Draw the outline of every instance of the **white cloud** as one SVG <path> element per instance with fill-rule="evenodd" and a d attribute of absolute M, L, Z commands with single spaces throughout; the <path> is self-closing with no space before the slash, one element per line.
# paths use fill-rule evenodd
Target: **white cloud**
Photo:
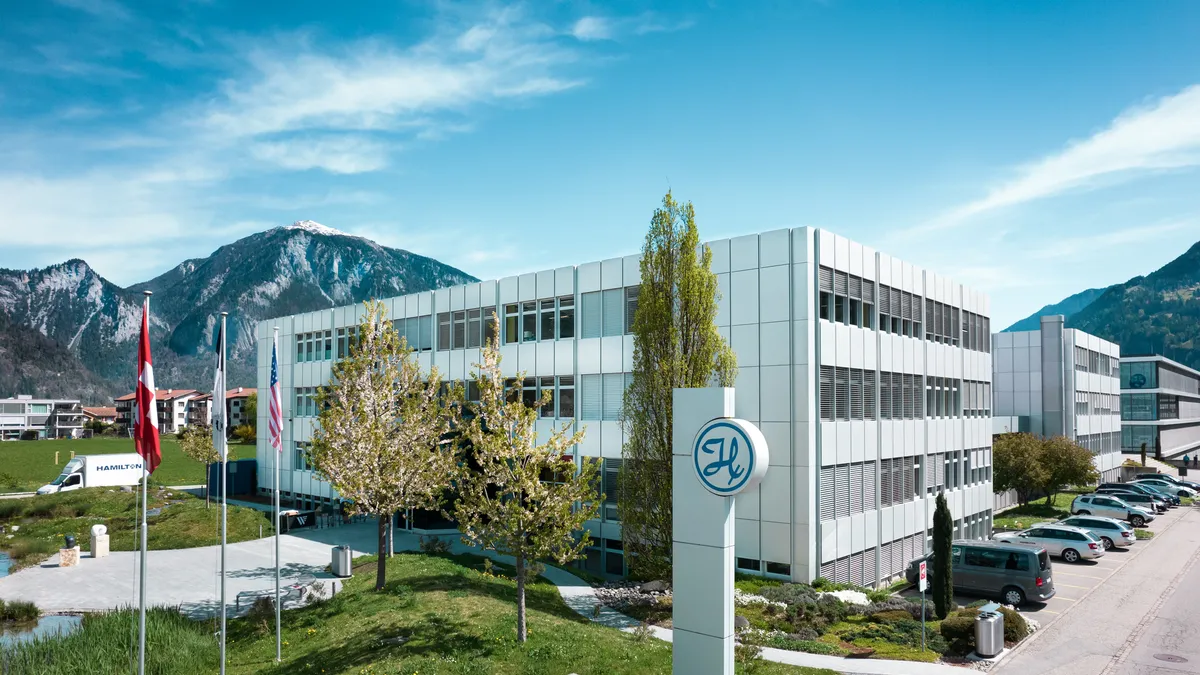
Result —
<path fill-rule="evenodd" d="M 54 0 L 55 3 L 65 7 L 78 10 L 97 17 L 124 20 L 130 19 L 130 15 L 127 9 L 121 4 L 112 0 Z"/>
<path fill-rule="evenodd" d="M 611 39 L 613 35 L 613 26 L 611 21 L 602 17 L 591 16 L 587 16 L 578 20 L 571 29 L 571 33 L 575 38 L 583 41 L 604 40 Z"/>
<path fill-rule="evenodd" d="M 1132 108 L 1122 113 L 1104 129 L 1088 138 L 1070 144 L 1063 150 L 1021 167 L 1014 178 L 994 187 L 985 197 L 957 208 L 919 229 L 932 230 L 952 226 L 976 215 L 1067 192 L 1095 186 L 1102 181 L 1126 180 L 1148 172 L 1200 165 L 1200 85 L 1193 85 L 1176 94 L 1159 99 L 1151 104 Z"/>
<path fill-rule="evenodd" d="M 1149 244 L 1165 235 L 1185 229 L 1195 230 L 1197 225 L 1196 221 L 1172 221 L 1150 225 L 1138 226 L 1078 237 L 1071 237 L 1047 242 L 1029 252 L 1032 258 L 1042 259 L 1065 258 L 1084 254 L 1093 255 L 1099 250 L 1134 244 L 1141 245 Z"/>
<path fill-rule="evenodd" d="M 359 137 L 344 136 L 328 138 L 314 138 L 296 137 L 281 141 L 255 143 L 250 149 L 252 157 L 291 170 L 304 170 L 319 168 L 335 174 L 352 174 L 374 171 L 384 168 L 388 162 L 389 148 L 383 143 Z"/>

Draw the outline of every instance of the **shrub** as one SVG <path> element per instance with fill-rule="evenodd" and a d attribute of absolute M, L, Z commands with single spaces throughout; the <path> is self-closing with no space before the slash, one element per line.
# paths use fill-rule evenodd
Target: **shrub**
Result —
<path fill-rule="evenodd" d="M 929 599 L 922 601 L 921 597 L 913 598 L 908 601 L 908 610 L 912 615 L 915 620 L 920 621 L 923 613 L 926 620 L 936 620 L 936 613 L 934 603 Z"/>
<path fill-rule="evenodd" d="M 812 640 L 817 640 L 819 636 L 816 631 L 809 628 L 799 628 L 795 630 L 787 636 L 795 640 L 805 641 Z"/>
<path fill-rule="evenodd" d="M 444 554 L 450 551 L 451 545 L 449 541 L 441 539 L 435 536 L 427 537 L 422 535 L 419 539 L 419 548 L 422 553 L 433 554 Z"/>
<path fill-rule="evenodd" d="M 939 632 L 952 650 L 958 653 L 965 654 L 974 649 L 974 630 L 975 619 L 978 614 L 978 610 L 972 609 L 966 609 L 951 614 L 941 622 Z"/>
<path fill-rule="evenodd" d="M 888 589 L 867 589 L 866 594 L 869 600 L 873 603 L 885 602 L 892 597 L 892 592 Z"/>
<path fill-rule="evenodd" d="M 896 609 L 892 610 L 886 610 L 873 613 L 869 615 L 870 621 L 878 623 L 895 623 L 903 621 L 912 622 L 913 618 L 909 611 L 902 609 Z"/>
<path fill-rule="evenodd" d="M 965 608 L 979 608 L 991 602 L 985 599 L 981 599 L 970 603 Z"/>
<path fill-rule="evenodd" d="M 1026 638 L 1030 633 L 1028 624 L 1020 613 L 1012 609 L 1003 606 L 1000 611 L 1004 618 L 1004 628 L 1005 640 L 1009 642 L 1018 642 Z"/>
<path fill-rule="evenodd" d="M 830 655 L 840 655 L 845 652 L 838 646 L 818 640 L 796 640 L 789 636 L 776 635 L 767 639 L 766 646 L 781 649 L 815 654 Z"/>
<path fill-rule="evenodd" d="M 21 515 L 24 511 L 24 505 L 23 500 L 17 499 L 0 501 L 0 519 L 4 519 L 15 518 Z"/>
<path fill-rule="evenodd" d="M 771 601 L 780 602 L 792 605 L 816 602 L 818 597 L 813 588 L 805 584 L 788 583 L 778 586 L 762 587 L 759 594 Z"/>
<path fill-rule="evenodd" d="M 833 590 L 828 588 L 834 584 L 828 578 L 820 577 L 815 578 L 811 585 L 813 589 L 820 591 Z"/>
<path fill-rule="evenodd" d="M 39 559 L 57 552 L 60 546 L 58 542 L 44 539 L 30 538 L 19 538 L 10 542 L 8 553 L 12 560 L 19 563 L 29 562 L 33 559 Z"/>
<path fill-rule="evenodd" d="M 0 598 L 0 622 L 27 623 L 36 621 L 40 616 L 41 612 L 35 604 L 31 602 L 17 601 L 5 601 Z"/>

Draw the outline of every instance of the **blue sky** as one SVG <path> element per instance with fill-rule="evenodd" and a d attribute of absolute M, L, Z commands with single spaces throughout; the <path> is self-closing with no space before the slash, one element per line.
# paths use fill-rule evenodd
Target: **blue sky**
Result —
<path fill-rule="evenodd" d="M 0 267 L 29 268 L 81 256 L 116 284 L 136 283 L 251 232 L 305 218 L 437 258 L 484 278 L 635 252 L 652 211 L 668 188 L 696 205 L 702 237 L 714 238 L 800 225 L 822 226 L 989 292 L 997 328 L 1071 293 L 1153 271 L 1200 238 L 1200 3 L 762 2 L 652 3 L 290 2 L 43 0 L 6 5 L 0 29 Z"/>

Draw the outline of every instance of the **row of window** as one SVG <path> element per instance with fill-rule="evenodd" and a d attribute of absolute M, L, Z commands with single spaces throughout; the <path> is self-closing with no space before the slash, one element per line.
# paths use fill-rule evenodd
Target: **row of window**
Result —
<path fill-rule="evenodd" d="M 26 414 L 26 408 L 28 405 L 28 414 L 49 414 L 49 404 L 2 403 L 0 403 L 0 414 L 11 415 L 21 415 Z"/>
<path fill-rule="evenodd" d="M 1118 395 L 1093 392 L 1075 392 L 1075 415 L 1111 415 L 1117 412 Z"/>
<path fill-rule="evenodd" d="M 790 578 L 791 574 L 791 568 L 790 564 L 749 558 L 737 557 L 736 564 L 738 570 L 751 572 L 762 573 Z"/>
<path fill-rule="evenodd" d="M 1115 377 L 1120 376 L 1120 368 L 1119 359 L 1112 358 L 1107 355 L 1077 345 L 1074 349 L 1076 371 L 1095 373 Z"/>
<path fill-rule="evenodd" d="M 963 382 L 965 389 L 965 396 L 963 402 L 963 416 L 968 417 L 991 417 L 992 401 L 991 382 L 968 381 Z"/>
<path fill-rule="evenodd" d="M 293 409 L 292 417 L 313 417 L 317 416 L 319 412 L 317 408 L 316 395 L 317 391 L 317 387 L 298 387 L 294 389 L 295 395 L 295 405 Z"/>
<path fill-rule="evenodd" d="M 1107 432 L 1105 433 L 1091 434 L 1078 436 L 1076 440 L 1077 444 L 1089 450 L 1094 454 L 1108 454 L 1120 452 L 1120 441 L 1119 432 Z M 1154 446 L 1150 446 L 1151 451 Z"/>
<path fill-rule="evenodd" d="M 295 338 L 296 342 L 296 362 L 300 363 L 313 361 L 328 360 L 333 359 L 333 341 L 332 330 L 296 334 Z"/>
<path fill-rule="evenodd" d="M 927 455 L 923 474 L 922 457 L 904 457 L 879 460 L 822 467 L 819 477 L 819 516 L 821 520 L 845 517 L 876 509 L 876 491 L 878 487 L 878 508 L 900 504 L 920 497 L 924 488 L 924 493 L 930 495 L 991 480 L 991 466 L 972 466 L 971 459 L 973 451 L 981 449 L 963 449 Z"/>
<path fill-rule="evenodd" d="M 920 339 L 922 335 L 922 329 L 921 304 L 920 297 L 907 292 L 881 285 L 879 303 L 879 324 L 880 330 L 898 335 Z"/>
<path fill-rule="evenodd" d="M 876 553 L 874 549 L 869 549 L 825 563 L 820 566 L 820 576 L 838 583 L 849 583 L 865 586 L 873 585 L 878 581 L 904 571 L 909 561 L 917 558 L 924 554 L 923 535 L 919 533 L 881 545 L 878 551 L 878 575 L 876 575 Z"/>
<path fill-rule="evenodd" d="M 620 289 L 611 289 L 580 294 L 582 321 L 580 337 L 585 338 L 610 337 L 631 333 L 636 312 L 640 290 L 640 286 L 631 286 Z"/>
<path fill-rule="evenodd" d="M 1165 394 L 1143 393 L 1121 395 L 1121 419 L 1136 421 L 1162 419 L 1178 419 L 1180 415 L 1180 404 L 1178 396 Z"/>
<path fill-rule="evenodd" d="M 821 420 L 851 420 L 876 419 L 875 404 L 876 389 L 875 384 L 875 371 L 829 366 L 820 366 L 819 396 Z"/>
<path fill-rule="evenodd" d="M 575 308 L 573 295 L 560 297 L 506 304 L 504 308 L 505 343 L 510 344 L 521 342 L 550 341 L 558 339 L 572 339 L 575 334 Z M 464 348 L 457 338 L 453 344 L 453 348 Z M 464 312 L 455 312 L 455 321 L 459 320 L 458 316 Z"/>
<path fill-rule="evenodd" d="M 632 373 L 617 373 L 613 374 L 580 375 L 580 420 L 595 421 L 601 420 L 619 421 L 625 392 L 632 382 Z"/>
<path fill-rule="evenodd" d="M 819 316 L 823 319 L 869 329 L 873 328 L 875 295 L 875 282 L 826 267 L 819 267 Z"/>

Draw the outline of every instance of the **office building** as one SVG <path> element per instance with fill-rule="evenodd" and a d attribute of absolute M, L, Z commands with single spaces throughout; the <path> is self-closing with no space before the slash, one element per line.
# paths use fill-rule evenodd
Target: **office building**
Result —
<path fill-rule="evenodd" d="M 200 394 L 196 390 L 186 389 L 160 389 L 156 391 L 159 432 L 165 434 L 176 434 L 188 425 L 188 402 Z M 123 430 L 128 430 L 137 411 L 134 392 L 114 399 L 117 415 L 117 423 Z"/>
<path fill-rule="evenodd" d="M 1120 362 L 1122 452 L 1140 454 L 1141 444 L 1146 443 L 1148 455 L 1153 456 L 1157 449 L 1166 460 L 1179 460 L 1186 454 L 1193 458 L 1200 450 L 1200 372 L 1159 355 L 1123 356 Z"/>
<path fill-rule="evenodd" d="M 250 396 L 257 393 L 257 389 L 238 387 L 226 391 L 227 432 L 230 432 L 239 425 L 251 423 L 245 413 Z M 190 399 L 187 404 L 187 424 L 191 425 L 212 426 L 212 394 L 198 394 Z"/>
<path fill-rule="evenodd" d="M 40 399 L 27 395 L 19 395 L 14 398 L 0 399 L 0 440 L 79 438 L 82 434 L 84 416 L 79 400 L 49 399 Z"/>
<path fill-rule="evenodd" d="M 1119 379 L 1120 347 L 1077 329 L 1065 329 L 1063 315 L 1041 317 L 1041 330 L 997 333 L 993 337 L 994 412 L 996 421 L 1009 426 L 994 431 L 1027 431 L 1042 437 L 1067 436 L 1092 452 L 1097 470 L 1104 482 L 1119 478 L 1121 428 L 1119 402 L 1120 383 Z M 1017 418 L 1017 428 L 1012 428 L 1013 420 L 1004 418 Z"/>
<path fill-rule="evenodd" d="M 825 231 L 801 227 L 710 242 L 721 297 L 716 323 L 739 357 L 735 412 L 761 428 L 770 446 L 770 468 L 760 486 L 737 497 L 736 557 L 742 571 L 805 582 L 819 576 L 869 585 L 895 576 L 928 547 L 936 493 L 946 491 L 959 536 L 984 537 L 991 532 L 990 330 L 987 298 L 947 279 Z M 468 380 L 484 339 L 494 335 L 500 339 L 505 375 L 524 373 L 526 391 L 551 393 L 554 403 L 542 411 L 541 430 L 572 420 L 587 431 L 577 455 L 602 459 L 607 502 L 588 528 L 594 541 L 583 566 L 599 573 L 620 574 L 625 571 L 615 499 L 623 439 L 618 417 L 632 366 L 634 340 L 630 330 L 639 295 L 639 255 L 611 259 L 386 299 L 387 310 L 425 368 L 435 365 L 450 380 Z M 310 439 L 316 415 L 315 389 L 329 381 L 332 363 L 342 356 L 363 308 L 350 306 L 279 318 L 258 324 L 258 390 L 268 387 L 273 326 L 280 327 L 280 377 L 285 421 L 281 484 L 285 499 L 328 501 L 336 494 L 304 466 L 301 450 Z M 267 443 L 266 405 L 258 406 L 259 488 L 269 493 L 276 454 Z"/>

